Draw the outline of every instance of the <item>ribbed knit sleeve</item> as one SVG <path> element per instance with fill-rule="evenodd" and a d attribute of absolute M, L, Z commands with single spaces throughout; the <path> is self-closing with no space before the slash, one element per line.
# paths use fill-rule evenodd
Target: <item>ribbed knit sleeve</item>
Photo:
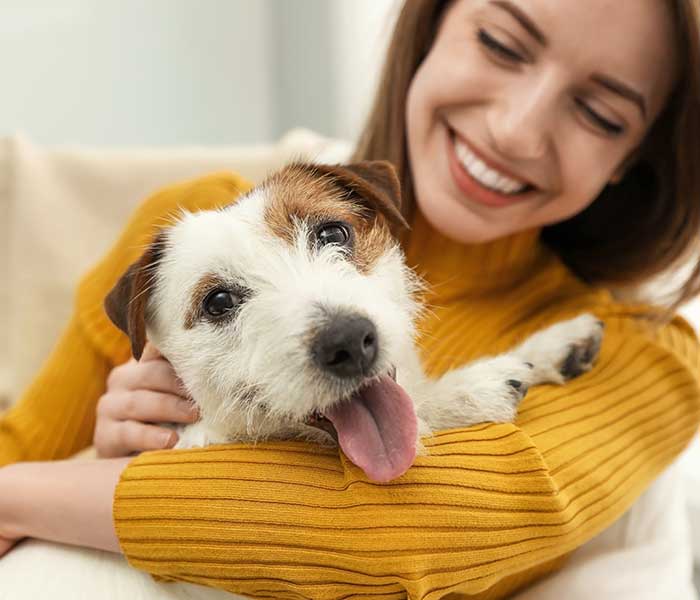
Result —
<path fill-rule="evenodd" d="M 85 333 L 78 318 L 74 316 L 70 321 L 47 361 L 23 395 L 17 405 L 0 418 L 0 466 L 19 461 L 50 460 L 66 458 L 91 444 L 95 418 L 95 406 L 104 389 L 110 365 L 103 353 L 98 351 Z"/>
<path fill-rule="evenodd" d="M 691 329 L 679 319 L 654 335 L 632 318 L 608 315 L 606 334 L 597 368 L 564 387 L 545 386 L 532 390 L 515 425 L 487 425 L 442 432 L 426 443 L 430 452 L 397 481 L 376 485 L 334 451 L 322 451 L 308 444 L 292 442 L 143 454 L 126 469 L 116 492 L 114 515 L 121 546 L 131 564 L 163 578 L 200 583 L 255 597 L 333 599 L 344 598 L 421 599 L 454 598 L 500 598 L 554 567 L 563 555 L 595 536 L 623 514 L 651 481 L 680 453 L 697 429 L 700 416 L 700 354 Z"/>

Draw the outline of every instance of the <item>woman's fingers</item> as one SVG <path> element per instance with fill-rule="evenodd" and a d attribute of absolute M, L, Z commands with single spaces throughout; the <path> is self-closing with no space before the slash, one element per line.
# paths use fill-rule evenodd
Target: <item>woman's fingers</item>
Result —
<path fill-rule="evenodd" d="M 113 369 L 108 378 L 107 385 L 108 389 L 123 389 L 138 390 L 145 389 L 182 396 L 187 396 L 186 390 L 175 373 L 171 364 L 164 359 L 152 359 L 145 362 L 138 362 L 133 359 Z"/>
<path fill-rule="evenodd" d="M 198 412 L 196 406 L 190 401 L 179 396 L 148 390 L 124 390 L 109 393 L 102 397 L 98 405 L 98 415 L 114 420 L 124 421 L 129 420 L 151 423 L 163 422 L 189 424 L 198 420 Z"/>
<path fill-rule="evenodd" d="M 187 424 L 196 422 L 199 417 L 196 407 L 187 397 L 187 393 L 170 363 L 162 357 L 154 346 L 147 343 L 141 361 L 131 360 L 112 369 L 107 380 L 107 389 L 97 404 L 97 417 L 93 441 L 100 457 L 120 457 L 147 450 L 170 448 L 176 444 L 178 437 L 174 431 L 152 424 L 157 423 L 170 423 Z"/>
<path fill-rule="evenodd" d="M 133 421 L 104 421 L 96 428 L 94 441 L 98 454 L 102 458 L 120 457 L 144 451 L 171 448 L 177 443 L 178 436 L 175 431 L 165 428 Z"/>

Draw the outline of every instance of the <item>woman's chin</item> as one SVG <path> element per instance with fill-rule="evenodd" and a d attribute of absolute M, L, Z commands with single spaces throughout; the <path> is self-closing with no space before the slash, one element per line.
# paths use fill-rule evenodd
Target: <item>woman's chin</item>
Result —
<path fill-rule="evenodd" d="M 463 202 L 452 199 L 450 201 L 444 200 L 438 200 L 434 202 L 424 203 L 418 200 L 417 205 L 424 217 L 433 228 L 446 237 L 456 242 L 464 244 L 477 244 L 489 242 L 509 235 L 516 232 L 501 219 L 494 222 L 486 215 L 482 215 L 480 211 L 473 210 Z"/>

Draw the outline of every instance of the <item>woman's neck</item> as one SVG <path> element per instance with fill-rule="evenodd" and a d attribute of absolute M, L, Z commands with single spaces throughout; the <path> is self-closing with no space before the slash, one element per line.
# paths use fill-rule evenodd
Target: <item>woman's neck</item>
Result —
<path fill-rule="evenodd" d="M 449 239 L 430 225 L 420 211 L 416 211 L 410 234 L 404 245 L 407 262 L 429 285 L 429 297 L 434 300 L 446 300 L 468 295 L 489 293 L 513 286 L 529 276 L 550 254 L 539 239 L 540 229 L 535 229 L 521 232 L 489 242 L 476 244 L 463 244 Z"/>

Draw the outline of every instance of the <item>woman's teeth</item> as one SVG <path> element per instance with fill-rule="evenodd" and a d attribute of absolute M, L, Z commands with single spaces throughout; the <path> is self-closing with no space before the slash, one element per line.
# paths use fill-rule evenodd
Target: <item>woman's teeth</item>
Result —
<path fill-rule="evenodd" d="M 471 151 L 463 142 L 456 138 L 454 138 L 454 145 L 457 157 L 460 163 L 467 172 L 482 185 L 494 191 L 504 194 L 512 195 L 521 193 L 527 189 L 528 185 L 509 178 L 491 169 L 476 156 Z"/>

